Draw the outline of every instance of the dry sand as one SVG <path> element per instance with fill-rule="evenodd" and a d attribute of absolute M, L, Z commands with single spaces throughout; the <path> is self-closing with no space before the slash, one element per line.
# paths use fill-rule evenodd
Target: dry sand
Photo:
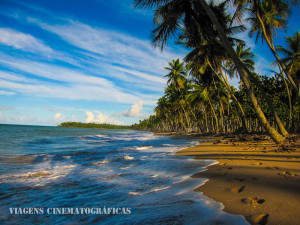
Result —
<path fill-rule="evenodd" d="M 225 138 L 223 137 L 206 137 L 188 136 L 189 138 L 207 140 L 194 147 L 184 149 L 176 153 L 178 155 L 187 155 L 194 156 L 196 160 L 211 159 L 216 160 L 220 163 L 209 167 L 207 171 L 195 174 L 193 177 L 198 178 L 208 178 L 209 180 L 203 185 L 197 188 L 196 190 L 213 199 L 224 204 L 224 211 L 234 214 L 243 215 L 252 224 L 285 225 L 296 225 L 300 224 L 300 152 L 299 147 L 291 151 L 277 151 L 278 148 L 269 138 L 260 136 L 260 138 L 248 141 L 238 141 L 234 136 Z M 182 137 L 174 136 L 178 138 Z"/>

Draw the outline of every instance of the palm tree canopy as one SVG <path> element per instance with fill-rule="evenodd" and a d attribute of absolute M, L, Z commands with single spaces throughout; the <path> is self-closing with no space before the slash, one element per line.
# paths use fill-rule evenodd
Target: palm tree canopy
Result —
<path fill-rule="evenodd" d="M 287 48 L 285 48 L 281 46 L 277 47 L 277 50 L 281 52 L 284 56 L 285 58 L 282 59 L 282 61 L 287 67 L 292 75 L 299 74 L 297 75 L 299 76 L 300 66 L 300 34 L 297 30 L 296 33 L 295 32 L 294 36 L 286 36 L 286 42 Z M 299 79 L 300 79 L 299 77 L 298 78 Z"/>
<path fill-rule="evenodd" d="M 134 0 L 134 7 L 149 8 L 156 7 L 154 18 L 154 23 L 156 27 L 152 32 L 152 36 L 153 44 L 162 48 L 166 45 L 167 41 L 170 37 L 179 36 L 183 27 L 185 30 L 185 35 L 190 41 L 190 45 L 194 45 L 211 39 L 220 39 L 217 30 L 199 1 L 189 0 Z M 231 27 L 231 17 L 226 12 L 226 1 L 216 5 L 212 1 L 209 6 L 217 18 L 225 33 L 229 36 L 239 31 L 244 30 L 244 26 L 237 26 Z M 236 39 L 231 37 L 229 40 L 232 46 L 235 43 Z M 192 39 L 194 43 L 191 43 Z"/>
<path fill-rule="evenodd" d="M 250 70 L 248 71 L 254 71 L 254 67 L 255 63 L 253 59 L 256 56 L 251 52 L 251 48 L 249 48 L 245 49 L 245 45 L 240 45 L 238 44 L 236 48 L 236 52 L 239 58 L 244 65 L 245 66 Z M 230 71 L 231 78 L 235 73 L 237 76 L 237 70 L 235 64 L 231 63 L 230 64 Z"/>
<path fill-rule="evenodd" d="M 174 85 L 176 90 L 183 88 L 186 82 L 186 78 L 187 70 L 183 62 L 181 64 L 179 59 L 176 60 L 171 61 L 173 62 L 169 62 L 169 66 L 171 67 L 165 67 L 165 69 L 170 71 L 169 73 L 164 76 L 165 77 L 169 78 L 168 79 L 167 83 L 170 85 Z"/>

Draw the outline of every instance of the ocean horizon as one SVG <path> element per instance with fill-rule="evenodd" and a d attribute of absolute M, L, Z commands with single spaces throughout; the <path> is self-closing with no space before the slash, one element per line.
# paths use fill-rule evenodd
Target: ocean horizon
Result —
<path fill-rule="evenodd" d="M 150 132 L 129 130 L 71 128 L 43 126 L 16 125 L 1 124 L 0 132 L 0 224 L 142 224 L 248 224 L 243 216 L 233 215 L 222 211 L 223 205 L 193 190 L 207 180 L 198 178 L 190 178 L 194 173 L 202 171 L 208 166 L 217 162 L 210 160 L 195 160 L 191 157 L 174 155 L 178 150 L 196 145 L 198 141 L 183 139 L 173 139 L 168 136 L 155 135 Z"/>

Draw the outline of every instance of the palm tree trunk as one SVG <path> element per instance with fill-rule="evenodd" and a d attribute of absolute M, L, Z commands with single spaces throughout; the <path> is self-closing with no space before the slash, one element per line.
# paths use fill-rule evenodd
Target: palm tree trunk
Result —
<path fill-rule="evenodd" d="M 224 112 L 223 105 L 221 101 L 219 101 L 220 107 L 220 115 L 221 119 L 220 117 L 221 123 L 221 128 L 223 133 L 225 133 L 224 122 Z"/>
<path fill-rule="evenodd" d="M 240 61 L 235 52 L 233 48 L 230 44 L 227 37 L 222 28 L 218 20 L 213 12 L 205 0 L 199 0 L 209 17 L 215 26 L 218 32 L 226 50 L 235 64 L 237 69 L 244 84 L 246 88 L 248 95 L 250 98 L 254 108 L 257 116 L 259 119 L 261 123 L 268 132 L 273 140 L 277 143 L 281 143 L 286 139 L 276 131 L 270 124 L 263 112 L 251 87 L 248 76 L 244 71 L 243 69 L 243 65 Z"/>
<path fill-rule="evenodd" d="M 185 115 L 187 121 L 188 131 L 189 133 L 190 129 L 190 120 L 185 109 L 184 108 L 183 104 L 181 103 L 179 103 L 181 106 Z"/>
<path fill-rule="evenodd" d="M 270 111 L 272 114 L 279 129 L 281 134 L 285 137 L 289 136 L 289 134 L 282 123 L 275 109 L 271 100 L 266 93 L 264 89 L 261 85 L 259 81 L 258 81 L 256 77 L 254 77 L 252 73 L 243 65 L 244 70 L 250 75 L 250 77 L 257 87 L 258 87 L 267 103 L 269 107 Z"/>
<path fill-rule="evenodd" d="M 229 84 L 222 71 L 222 68 L 220 68 L 220 71 L 225 83 L 226 83 L 227 88 L 229 91 L 234 101 L 237 105 L 239 110 L 238 111 L 240 117 L 242 121 L 242 125 L 243 131 L 247 132 L 246 120 L 246 116 L 244 111 L 240 103 L 235 96 Z"/>
<path fill-rule="evenodd" d="M 243 109 L 240 103 L 235 96 L 228 82 L 223 73 L 221 68 L 219 68 L 221 74 L 223 78 L 224 79 L 222 79 L 212 66 L 209 60 L 207 59 L 208 64 L 213 71 L 217 76 L 219 79 L 224 85 L 233 98 L 234 101 L 237 105 L 239 110 L 238 111 L 239 115 L 242 120 L 242 125 L 243 131 L 247 132 L 246 121 L 246 117 Z"/>
<path fill-rule="evenodd" d="M 279 67 L 281 75 L 282 78 L 286 87 L 288 97 L 289 101 L 289 116 L 287 128 L 289 130 L 291 129 L 291 125 L 292 115 L 293 108 L 292 104 L 291 95 L 287 82 L 283 74 L 283 72 L 281 68 Z"/>
<path fill-rule="evenodd" d="M 206 133 L 208 133 L 209 129 L 208 130 L 208 125 L 207 112 L 205 108 L 204 111 L 205 121 Z"/>
<path fill-rule="evenodd" d="M 213 117 L 214 117 L 216 124 L 216 133 L 219 133 L 218 119 L 216 114 L 215 111 L 215 110 L 210 100 L 210 98 L 208 95 L 208 100 L 213 113 Z"/>

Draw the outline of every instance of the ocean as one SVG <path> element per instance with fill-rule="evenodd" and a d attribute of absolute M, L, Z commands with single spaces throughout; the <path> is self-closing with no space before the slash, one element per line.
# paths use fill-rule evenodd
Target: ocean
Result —
<path fill-rule="evenodd" d="M 198 144 L 195 140 L 173 139 L 167 136 L 157 136 L 150 132 L 127 130 L 70 128 L 38 126 L 0 125 L 0 224 L 110 224 L 231 224 L 248 224 L 242 216 L 229 214 L 222 211 L 223 205 L 210 199 L 199 192 L 192 191 L 207 180 L 190 176 L 205 169 L 216 161 L 195 160 L 191 157 L 173 155 L 178 150 Z"/>

